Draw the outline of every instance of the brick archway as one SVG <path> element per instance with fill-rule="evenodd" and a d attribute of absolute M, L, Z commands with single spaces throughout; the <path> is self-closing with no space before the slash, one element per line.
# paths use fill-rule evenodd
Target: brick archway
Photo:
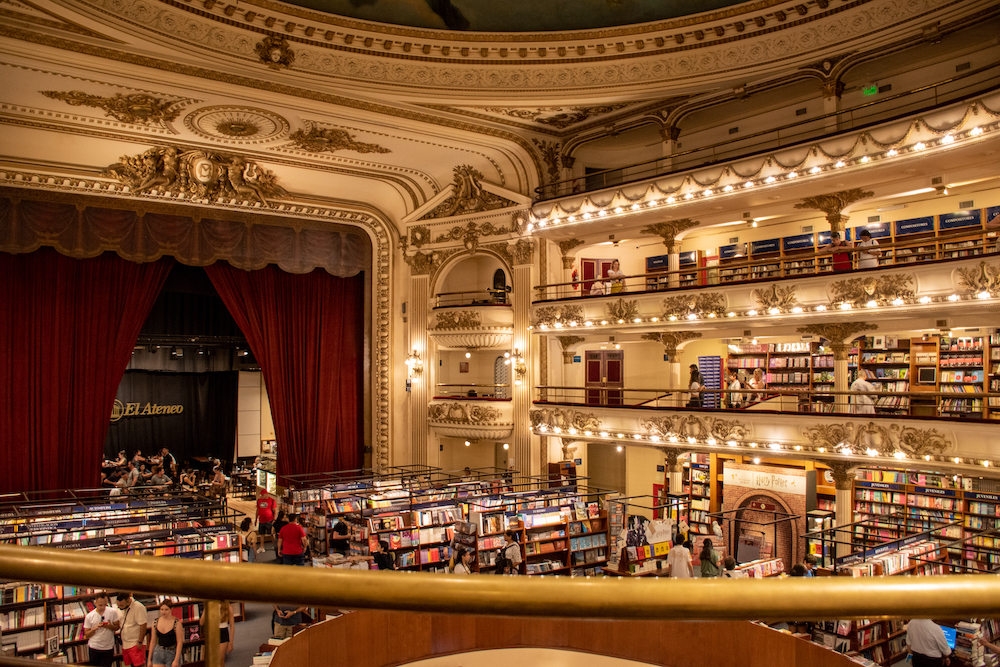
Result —
<path fill-rule="evenodd" d="M 790 570 L 793 565 L 801 560 L 798 553 L 797 537 L 800 533 L 800 519 L 793 519 L 768 526 L 749 525 L 747 529 L 763 532 L 765 540 L 773 545 L 771 557 L 781 558 L 786 572 Z M 736 534 L 738 537 L 742 522 L 752 521 L 768 523 L 775 519 L 774 515 L 768 512 L 749 509 L 750 503 L 754 501 L 774 504 L 777 511 L 789 514 L 795 514 L 781 496 L 767 490 L 753 489 L 743 494 L 728 508 L 740 512 L 731 519 L 736 522 Z M 735 553 L 735 545 L 730 545 L 730 549 Z"/>

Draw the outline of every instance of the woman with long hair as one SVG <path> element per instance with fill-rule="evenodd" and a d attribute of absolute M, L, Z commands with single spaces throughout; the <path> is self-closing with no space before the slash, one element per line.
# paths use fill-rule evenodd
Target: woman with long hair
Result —
<path fill-rule="evenodd" d="M 220 652 L 219 665 L 224 667 L 226 656 L 232 652 L 234 645 L 235 627 L 232 617 L 231 603 L 228 601 L 220 601 L 219 630 L 219 648 Z M 202 614 L 200 622 L 202 626 L 202 636 L 204 639 L 205 633 L 204 623 L 206 614 Z"/>
<path fill-rule="evenodd" d="M 627 291 L 624 281 L 625 276 L 624 272 L 620 270 L 620 262 L 616 258 L 612 263 L 611 267 L 607 273 L 607 278 L 611 280 L 611 286 L 610 293 L 614 294 Z"/>
<path fill-rule="evenodd" d="M 472 551 L 462 547 L 456 547 L 454 557 L 454 562 L 449 570 L 453 574 L 471 574 L 471 561 Z"/>
<path fill-rule="evenodd" d="M 702 377 L 696 364 L 690 364 L 689 397 L 687 407 L 702 407 L 702 400 L 701 391 L 703 388 L 703 382 Z"/>
<path fill-rule="evenodd" d="M 764 400 L 765 396 L 764 390 L 766 387 L 766 383 L 764 379 L 764 372 L 760 367 L 754 369 L 753 376 L 748 383 L 751 389 L 759 390 L 752 394 L 752 402 L 758 402 Z"/>
<path fill-rule="evenodd" d="M 172 614 L 172 603 L 166 599 L 158 605 L 159 614 L 155 620 L 152 629 L 149 654 L 147 665 L 151 667 L 179 667 L 184 638 L 183 625 L 180 620 Z"/>
<path fill-rule="evenodd" d="M 699 555 L 701 572 L 701 577 L 704 578 L 718 577 L 720 573 L 719 562 L 719 555 L 714 549 L 712 539 L 706 538 L 703 543 L 703 547 Z"/>

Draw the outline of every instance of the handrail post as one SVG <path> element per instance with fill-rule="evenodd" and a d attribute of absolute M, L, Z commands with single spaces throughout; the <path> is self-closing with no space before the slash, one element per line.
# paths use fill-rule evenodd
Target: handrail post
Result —
<path fill-rule="evenodd" d="M 222 667 L 220 656 L 220 621 L 221 613 L 219 600 L 206 600 L 205 605 L 205 613 L 203 627 L 203 636 L 206 667 Z"/>

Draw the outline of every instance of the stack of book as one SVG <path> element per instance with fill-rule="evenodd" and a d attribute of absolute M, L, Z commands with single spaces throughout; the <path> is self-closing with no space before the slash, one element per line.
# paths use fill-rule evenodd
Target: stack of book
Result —
<path fill-rule="evenodd" d="M 984 665 L 984 655 L 983 646 L 979 643 L 978 639 L 983 637 L 982 629 L 979 623 L 962 621 L 955 624 L 956 636 L 954 653 L 956 657 L 974 666 Z"/>

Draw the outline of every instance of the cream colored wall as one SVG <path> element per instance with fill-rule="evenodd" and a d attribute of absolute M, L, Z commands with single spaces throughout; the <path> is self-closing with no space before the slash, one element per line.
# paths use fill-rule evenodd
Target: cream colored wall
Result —
<path fill-rule="evenodd" d="M 630 497 L 635 496 L 653 496 L 653 484 L 664 484 L 664 472 L 657 472 L 656 465 L 664 465 L 665 458 L 662 452 L 653 448 L 639 447 L 630 447 L 625 450 L 626 466 L 626 495 Z M 637 508 L 629 513 L 643 515 L 652 520 L 652 511 Z M 647 501 L 639 501 L 639 504 L 652 505 L 654 500 L 651 498 Z"/>
<path fill-rule="evenodd" d="M 492 385 L 494 381 L 494 363 L 496 358 L 503 355 L 504 350 L 491 350 L 473 351 L 470 358 L 466 359 L 464 350 L 439 350 L 438 355 L 441 364 L 436 370 L 436 382 L 446 384 L 477 384 Z M 459 364 L 463 362 L 469 362 L 469 373 L 461 373 Z"/>
<path fill-rule="evenodd" d="M 242 458 L 260 455 L 261 441 L 275 439 L 273 420 L 271 414 L 269 398 L 264 385 L 263 376 L 261 372 L 241 371 L 238 378 L 236 456 Z"/>
<path fill-rule="evenodd" d="M 439 282 L 440 287 L 435 288 L 435 293 L 483 290 L 493 286 L 493 274 L 498 269 L 503 268 L 507 278 L 507 284 L 511 285 L 511 274 L 503 265 L 501 261 L 492 255 L 484 253 L 479 254 L 456 261 Z"/>
<path fill-rule="evenodd" d="M 496 443 L 491 440 L 472 442 L 467 448 L 464 444 L 464 440 L 450 437 L 443 437 L 439 439 L 440 450 L 439 455 L 440 467 L 446 471 L 460 471 L 466 467 L 473 468 L 492 468 L 495 464 Z"/>

